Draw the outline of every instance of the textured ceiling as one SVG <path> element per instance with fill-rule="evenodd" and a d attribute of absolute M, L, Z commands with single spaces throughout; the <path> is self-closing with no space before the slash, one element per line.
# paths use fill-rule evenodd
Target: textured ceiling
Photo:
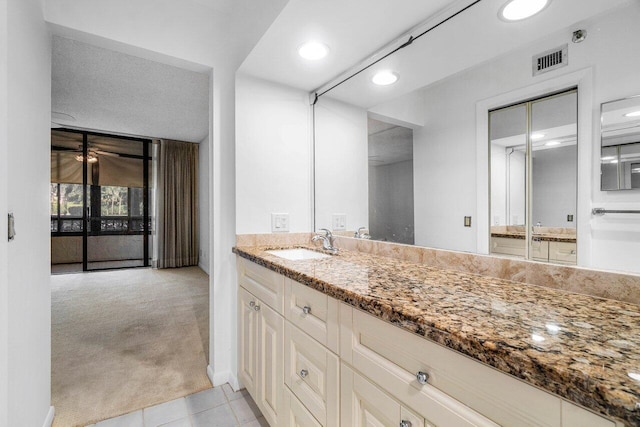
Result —
<path fill-rule="evenodd" d="M 199 142 L 207 138 L 209 127 L 209 74 L 203 74 L 132 56 L 64 38 L 55 36 L 53 40 L 52 61 L 52 109 L 54 122 L 64 125 L 116 133 Z"/>

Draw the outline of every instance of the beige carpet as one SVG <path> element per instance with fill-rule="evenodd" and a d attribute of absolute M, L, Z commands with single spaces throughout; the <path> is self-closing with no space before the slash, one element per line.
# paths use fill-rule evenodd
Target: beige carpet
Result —
<path fill-rule="evenodd" d="M 56 409 L 54 427 L 82 426 L 101 420 L 181 397 L 211 387 L 206 372 L 208 356 L 209 316 L 208 276 L 196 266 L 190 268 L 159 270 L 139 269 L 52 276 L 52 403 Z"/>

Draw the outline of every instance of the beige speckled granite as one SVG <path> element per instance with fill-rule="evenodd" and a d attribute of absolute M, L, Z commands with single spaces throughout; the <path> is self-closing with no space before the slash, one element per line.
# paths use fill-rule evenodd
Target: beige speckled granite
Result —
<path fill-rule="evenodd" d="M 560 227 L 549 227 L 535 226 L 533 228 L 533 232 L 541 241 L 548 241 L 576 243 L 576 228 Z M 525 239 L 526 230 L 524 226 L 491 226 L 491 237 L 500 237 L 520 239 Z"/>
<path fill-rule="evenodd" d="M 640 381 L 629 378 L 628 373 L 640 373 L 640 306 L 458 271 L 439 268 L 391 258 L 344 250 L 332 257 L 318 260 L 290 261 L 265 252 L 269 247 L 235 247 L 234 252 L 239 255 L 417 334 L 421 335 L 544 389 L 598 412 L 618 419 L 631 426 L 640 426 Z M 560 327 L 557 332 L 550 325 Z"/>
<path fill-rule="evenodd" d="M 369 240 L 340 237 L 336 237 L 335 242 L 337 247 L 360 252 L 405 260 L 430 266 L 477 274 L 524 283 L 564 290 L 577 293 L 627 302 L 640 305 L 640 275 L 597 270 L 574 266 L 567 266 L 510 258 L 430 248 Z"/>

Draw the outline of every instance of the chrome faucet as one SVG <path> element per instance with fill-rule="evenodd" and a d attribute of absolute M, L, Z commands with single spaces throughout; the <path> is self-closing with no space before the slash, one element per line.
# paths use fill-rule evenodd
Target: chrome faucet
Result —
<path fill-rule="evenodd" d="M 333 236 L 330 230 L 323 228 L 319 230 L 325 233 L 324 235 L 320 234 L 313 236 L 312 241 L 322 240 L 322 245 L 324 250 L 330 251 L 334 253 L 338 251 L 338 248 L 333 246 Z"/>
<path fill-rule="evenodd" d="M 366 227 L 361 227 L 354 233 L 354 237 L 357 238 L 365 239 L 369 239 L 372 237 L 367 233 L 363 231 L 367 229 Z"/>

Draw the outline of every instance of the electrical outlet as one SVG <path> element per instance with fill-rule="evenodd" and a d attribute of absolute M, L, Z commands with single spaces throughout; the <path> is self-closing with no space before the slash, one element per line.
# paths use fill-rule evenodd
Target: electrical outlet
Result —
<path fill-rule="evenodd" d="M 271 213 L 271 226 L 272 232 L 289 232 L 289 213 Z"/>
<path fill-rule="evenodd" d="M 346 230 L 346 214 L 333 214 L 332 217 L 332 230 L 337 231 L 342 231 Z"/>
<path fill-rule="evenodd" d="M 572 214 L 568 214 L 567 217 L 567 221 L 569 222 L 573 222 L 574 220 L 574 215 Z"/>

